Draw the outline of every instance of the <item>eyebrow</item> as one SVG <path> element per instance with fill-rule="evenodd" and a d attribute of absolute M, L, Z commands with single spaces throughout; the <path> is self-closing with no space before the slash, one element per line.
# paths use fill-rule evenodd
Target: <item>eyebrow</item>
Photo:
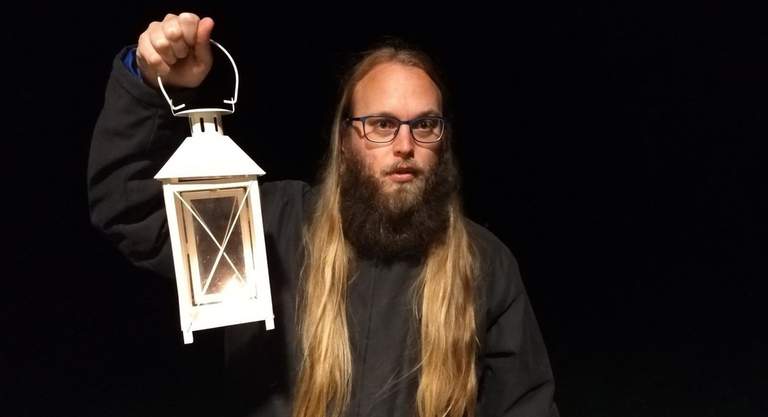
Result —
<path fill-rule="evenodd" d="M 441 112 L 433 109 L 428 109 L 430 110 L 423 111 L 417 114 L 413 119 L 416 119 L 424 117 L 442 117 Z M 395 118 L 399 120 L 397 116 L 390 112 L 385 111 L 383 112 L 377 112 L 369 114 L 372 116 L 385 116 Z"/>

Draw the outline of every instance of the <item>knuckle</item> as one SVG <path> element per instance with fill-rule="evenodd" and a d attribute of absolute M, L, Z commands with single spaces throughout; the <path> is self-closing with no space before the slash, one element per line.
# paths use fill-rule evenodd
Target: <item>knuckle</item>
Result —
<path fill-rule="evenodd" d="M 184 21 L 189 22 L 194 22 L 199 21 L 199 17 L 195 14 L 194 13 L 184 12 L 179 15 L 179 18 Z"/>
<path fill-rule="evenodd" d="M 166 52 L 170 45 L 169 41 L 166 37 L 162 36 L 160 37 L 156 37 L 154 38 L 152 43 L 155 48 L 160 52 Z"/>
<path fill-rule="evenodd" d="M 183 59 L 187 56 L 189 48 L 184 44 L 182 43 L 174 47 L 174 55 L 179 59 Z"/>
<path fill-rule="evenodd" d="M 157 30 L 158 26 L 162 23 L 157 21 L 152 21 L 152 23 L 151 21 L 147 27 L 146 32 L 147 33 L 152 33 Z"/>
<path fill-rule="evenodd" d="M 171 40 L 176 40 L 180 38 L 181 36 L 181 30 L 177 24 L 172 24 L 174 25 L 168 25 L 164 26 L 164 32 L 167 38 Z"/>
<path fill-rule="evenodd" d="M 145 57 L 146 62 L 147 62 L 152 68 L 157 69 L 162 66 L 163 66 L 164 63 L 162 58 L 158 55 L 151 55 L 153 56 Z"/>

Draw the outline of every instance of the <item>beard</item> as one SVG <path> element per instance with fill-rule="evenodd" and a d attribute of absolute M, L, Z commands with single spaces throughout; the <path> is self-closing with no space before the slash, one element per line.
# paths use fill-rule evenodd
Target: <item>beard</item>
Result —
<path fill-rule="evenodd" d="M 445 150 L 434 167 L 427 172 L 408 161 L 404 161 L 384 169 L 380 174 L 384 175 L 404 166 L 412 169 L 414 177 L 410 182 L 394 183 L 394 188 L 388 191 L 383 190 L 389 180 L 373 175 L 366 167 L 361 159 L 350 152 L 344 154 L 341 184 L 341 218 L 345 237 L 360 257 L 381 261 L 394 260 L 400 258 L 417 258 L 425 255 L 432 246 L 441 242 L 445 237 L 449 222 L 451 197 L 458 191 L 457 171 L 449 151 Z"/>

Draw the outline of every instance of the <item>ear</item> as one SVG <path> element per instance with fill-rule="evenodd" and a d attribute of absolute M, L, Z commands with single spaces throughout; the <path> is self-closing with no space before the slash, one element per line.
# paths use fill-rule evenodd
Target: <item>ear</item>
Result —
<path fill-rule="evenodd" d="M 345 156 L 348 150 L 348 133 L 343 133 L 345 134 L 340 135 L 340 145 L 339 147 L 340 153 Z"/>
<path fill-rule="evenodd" d="M 347 146 L 346 142 L 345 137 L 341 137 L 341 143 L 339 147 L 339 152 L 337 156 L 338 166 L 339 166 L 339 170 L 342 174 L 346 172 L 347 156 L 348 156 L 347 151 Z"/>

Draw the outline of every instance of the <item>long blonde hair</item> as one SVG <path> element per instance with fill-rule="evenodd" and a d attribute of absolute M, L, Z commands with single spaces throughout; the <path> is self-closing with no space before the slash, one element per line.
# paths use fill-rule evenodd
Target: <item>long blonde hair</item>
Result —
<path fill-rule="evenodd" d="M 416 50 L 389 45 L 371 50 L 353 67 L 342 86 L 341 99 L 337 107 L 332 127 L 330 150 L 321 177 L 319 194 L 310 220 L 304 231 L 305 254 L 300 291 L 298 318 L 299 338 L 301 342 L 301 362 L 294 395 L 294 417 L 340 417 L 344 412 L 350 399 L 352 367 L 352 359 L 347 320 L 347 287 L 356 262 L 354 252 L 345 238 L 340 211 L 342 158 L 340 149 L 344 134 L 344 119 L 348 114 L 353 90 L 359 81 L 377 65 L 388 62 L 394 62 L 423 69 L 438 86 L 442 86 L 433 65 L 427 56 Z M 475 365 L 477 343 L 475 318 L 477 273 L 473 246 L 469 237 L 458 194 L 454 193 L 450 200 L 448 226 L 445 238 L 430 249 L 415 285 L 414 318 L 420 329 L 418 372 L 419 380 L 415 408 L 419 417 L 474 417 L 477 392 Z M 443 141 L 443 158 L 452 156 L 450 148 L 450 134 Z"/>

